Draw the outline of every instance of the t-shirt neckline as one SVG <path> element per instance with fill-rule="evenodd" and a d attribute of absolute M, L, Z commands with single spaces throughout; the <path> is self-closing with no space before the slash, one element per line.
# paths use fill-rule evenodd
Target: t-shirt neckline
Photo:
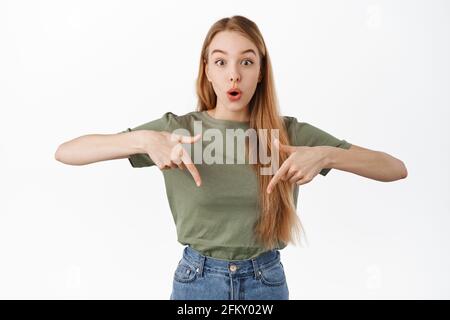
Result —
<path fill-rule="evenodd" d="M 217 119 L 213 117 L 205 110 L 201 112 L 200 113 L 205 120 L 215 124 L 218 125 L 229 127 L 236 127 L 249 128 L 250 124 L 249 120 L 247 122 L 231 120 Z"/>

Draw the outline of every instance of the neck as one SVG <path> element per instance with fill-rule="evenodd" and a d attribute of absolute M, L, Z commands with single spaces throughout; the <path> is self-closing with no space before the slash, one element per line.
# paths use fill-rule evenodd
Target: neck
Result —
<path fill-rule="evenodd" d="M 220 120 L 228 120 L 242 122 L 249 122 L 250 120 L 250 113 L 247 107 L 242 110 L 235 111 L 231 111 L 223 108 L 217 107 L 216 108 L 209 110 L 207 110 L 208 114 L 212 116 L 214 118 Z"/>

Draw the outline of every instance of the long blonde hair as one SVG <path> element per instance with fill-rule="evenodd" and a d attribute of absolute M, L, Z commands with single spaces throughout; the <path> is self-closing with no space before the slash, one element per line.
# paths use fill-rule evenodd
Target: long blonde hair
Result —
<path fill-rule="evenodd" d="M 275 92 L 271 62 L 264 40 L 256 24 L 243 16 L 236 15 L 229 18 L 224 18 L 219 20 L 212 25 L 205 38 L 202 48 L 196 88 L 198 99 L 197 111 L 204 111 L 216 108 L 217 97 L 212 86 L 205 75 L 205 66 L 208 62 L 208 52 L 211 41 L 218 32 L 225 31 L 236 31 L 253 42 L 258 49 L 261 60 L 261 79 L 249 104 L 250 116 L 250 127 L 259 132 L 259 129 L 266 129 L 270 133 L 271 129 L 279 129 L 279 143 L 290 145 L 289 137 L 286 130 L 284 122 L 280 116 L 277 98 Z M 260 197 L 259 202 L 260 216 L 254 230 L 257 239 L 269 250 L 278 248 L 283 243 L 294 242 L 294 237 L 299 236 L 299 229 L 303 229 L 295 208 L 293 197 L 294 184 L 280 180 L 269 195 L 266 190 L 272 175 L 261 175 L 259 169 L 263 167 L 258 159 L 257 163 L 252 166 L 257 176 L 260 189 Z M 269 157 L 272 153 L 271 146 L 271 135 L 267 133 L 267 139 L 264 139 L 267 144 L 266 149 Z M 279 166 L 287 159 L 288 155 L 280 150 L 279 157 Z"/>

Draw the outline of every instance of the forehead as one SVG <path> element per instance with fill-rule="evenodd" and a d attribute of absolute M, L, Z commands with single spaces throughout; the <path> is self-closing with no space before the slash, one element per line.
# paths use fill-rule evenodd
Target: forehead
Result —
<path fill-rule="evenodd" d="M 225 53 L 229 55 L 241 55 L 245 51 L 250 54 L 249 49 L 253 50 L 253 51 L 256 56 L 258 55 L 258 51 L 256 47 L 251 40 L 248 39 L 237 32 L 229 31 L 221 31 L 215 35 L 211 42 L 209 46 L 209 54 L 211 55 L 215 52 Z"/>

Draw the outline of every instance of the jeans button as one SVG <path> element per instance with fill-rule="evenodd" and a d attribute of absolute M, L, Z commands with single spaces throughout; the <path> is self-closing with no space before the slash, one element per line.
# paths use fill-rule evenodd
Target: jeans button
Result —
<path fill-rule="evenodd" d="M 230 271 L 234 272 L 235 270 L 236 272 L 237 266 L 233 264 L 232 264 L 229 266 Z"/>

